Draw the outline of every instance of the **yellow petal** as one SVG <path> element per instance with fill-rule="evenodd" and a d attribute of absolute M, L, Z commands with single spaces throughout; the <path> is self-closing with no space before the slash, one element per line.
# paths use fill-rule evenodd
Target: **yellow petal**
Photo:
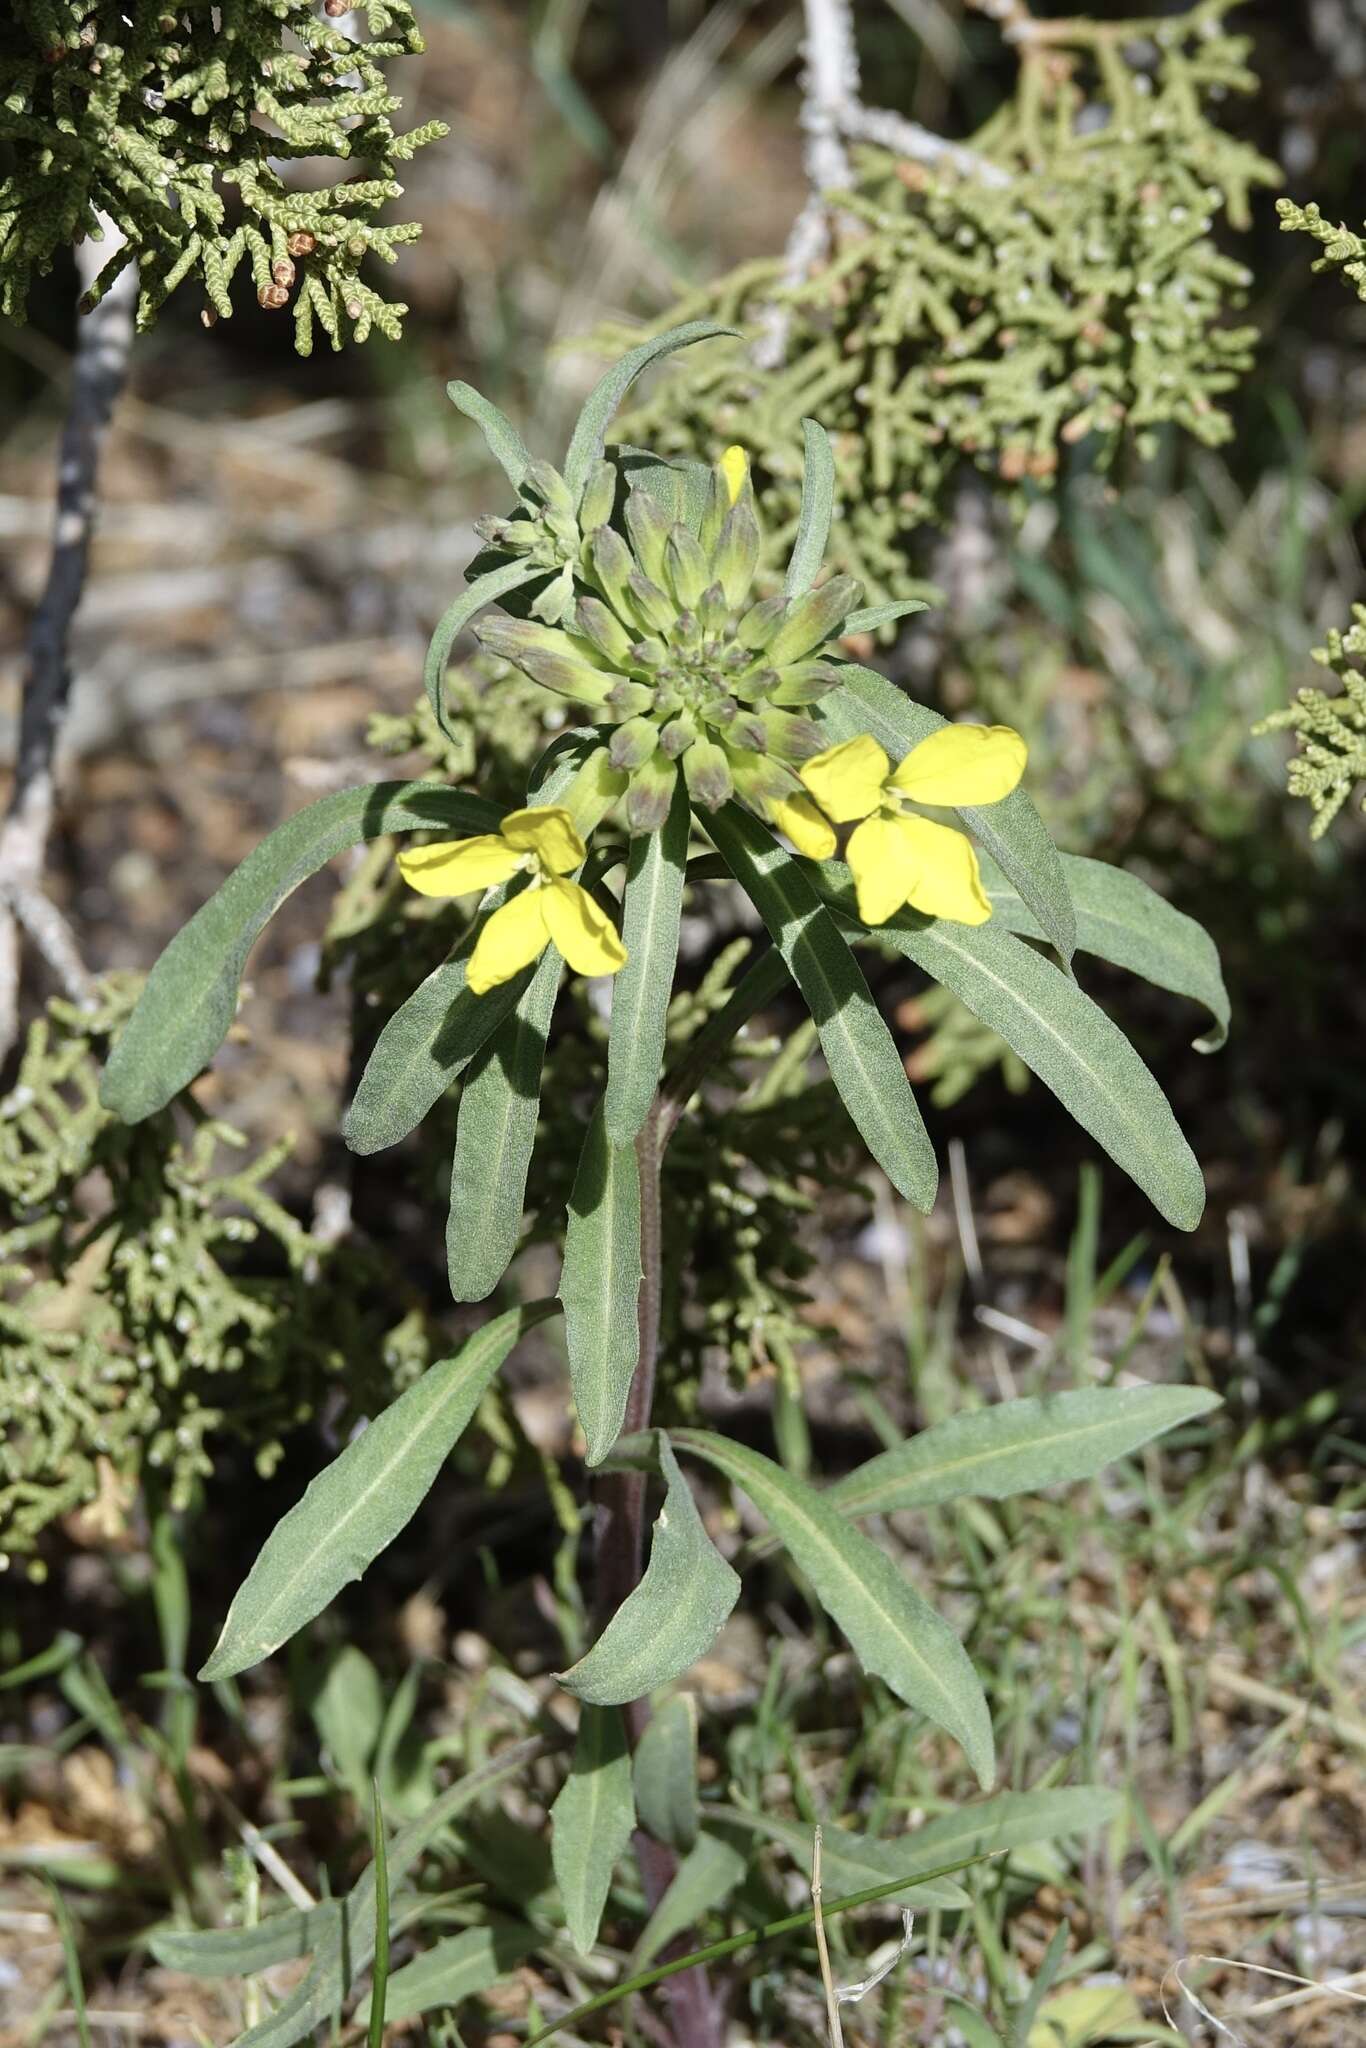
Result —
<path fill-rule="evenodd" d="M 573 970 L 587 976 L 614 975 L 625 963 L 628 955 L 612 922 L 579 884 L 559 879 L 541 890 L 545 921 L 551 937 Z"/>
<path fill-rule="evenodd" d="M 1002 799 L 1019 784 L 1027 756 L 1026 744 L 1020 735 L 1010 727 L 962 724 L 943 727 L 915 746 L 900 764 L 892 778 L 892 786 L 918 803 L 944 806 L 991 804 Z"/>
<path fill-rule="evenodd" d="M 879 815 L 869 818 L 854 831 L 848 844 L 847 858 L 857 886 L 859 914 L 865 924 L 876 925 L 885 922 L 905 905 L 916 878 L 916 856 L 902 829 L 907 820 Z"/>
<path fill-rule="evenodd" d="M 557 874 L 570 873 L 581 865 L 586 857 L 586 849 L 569 810 L 562 806 L 536 806 L 512 812 L 503 820 L 501 829 L 504 839 L 512 846 L 534 852 L 545 866 Z"/>
<path fill-rule="evenodd" d="M 551 936 L 546 915 L 547 889 L 531 886 L 509 899 L 489 917 L 481 932 L 467 969 L 467 986 L 478 996 L 514 977 L 543 951 Z"/>
<path fill-rule="evenodd" d="M 800 778 L 827 816 L 838 823 L 869 817 L 879 806 L 891 763 L 881 746 L 868 735 L 860 735 L 815 756 L 800 769 Z"/>
<path fill-rule="evenodd" d="M 987 922 L 993 911 L 982 885 L 975 848 L 963 833 L 926 819 L 907 816 L 897 820 L 915 877 L 908 893 L 911 906 L 926 915 L 949 918 L 972 926 Z"/>
<path fill-rule="evenodd" d="M 833 829 L 811 798 L 803 793 L 771 802 L 770 813 L 772 821 L 786 836 L 800 854 L 816 860 L 826 860 L 833 856 L 836 846 L 836 836 Z"/>
<path fill-rule="evenodd" d="M 722 454 L 719 465 L 728 491 L 729 501 L 732 505 L 736 502 L 749 472 L 749 461 L 745 449 L 738 445 L 731 445 Z"/>
<path fill-rule="evenodd" d="M 480 891 L 508 880 L 517 871 L 520 855 L 501 835 L 487 834 L 461 840 L 439 842 L 402 851 L 397 858 L 403 879 L 419 893 L 436 898 L 449 898 Z"/>

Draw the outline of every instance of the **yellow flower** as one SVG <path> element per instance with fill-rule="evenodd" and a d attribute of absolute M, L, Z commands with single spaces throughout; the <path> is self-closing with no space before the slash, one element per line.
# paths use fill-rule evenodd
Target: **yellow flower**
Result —
<path fill-rule="evenodd" d="M 866 924 L 881 924 L 907 905 L 925 914 L 977 925 L 990 919 L 991 907 L 982 885 L 975 850 L 964 834 L 908 811 L 911 802 L 945 807 L 996 803 L 1010 793 L 1021 779 L 1027 752 L 1023 738 L 1008 726 L 946 725 L 913 748 L 894 770 L 882 746 L 865 734 L 824 751 L 799 769 L 801 779 L 826 815 L 839 824 L 860 820 L 849 841 L 846 855 L 856 883 L 860 916 Z"/>
<path fill-rule="evenodd" d="M 568 877 L 585 862 L 586 850 L 569 811 L 560 805 L 519 809 L 503 819 L 499 833 L 436 843 L 400 853 L 397 860 L 405 881 L 422 895 L 446 899 L 482 891 L 524 874 L 530 879 L 486 920 L 468 965 L 467 986 L 478 995 L 514 977 L 553 941 L 573 970 L 588 976 L 615 974 L 628 958 L 616 929 L 585 889 Z"/>
<path fill-rule="evenodd" d="M 745 449 L 736 443 L 724 449 L 719 464 L 727 489 L 730 503 L 734 505 L 749 473 L 749 461 Z"/>

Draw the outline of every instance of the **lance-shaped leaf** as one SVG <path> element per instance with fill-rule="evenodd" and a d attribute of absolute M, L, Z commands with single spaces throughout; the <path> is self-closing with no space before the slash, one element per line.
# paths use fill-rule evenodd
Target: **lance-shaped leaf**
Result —
<path fill-rule="evenodd" d="M 1189 1231 L 1198 1224 L 1206 1198 L 1200 1169 L 1157 1082 L 1129 1041 L 1103 1010 L 1043 954 L 990 923 L 974 928 L 941 919 L 928 922 L 904 913 L 868 935 L 920 966 L 1001 1036 L 1121 1168 L 1131 1176 L 1167 1221 Z M 822 886 L 834 901 L 852 903 L 852 883 L 839 863 L 821 863 Z M 864 931 L 855 914 L 847 918 L 848 928 Z"/>
<path fill-rule="evenodd" d="M 874 632 L 884 626 L 929 609 L 928 600 L 913 598 L 866 607 L 849 614 L 842 624 L 842 636 Z"/>
<path fill-rule="evenodd" d="M 708 819 L 707 827 L 728 867 L 755 905 L 813 1016 L 830 1074 L 864 1142 L 898 1191 L 926 1213 L 934 1206 L 938 1165 L 894 1042 L 846 940 L 803 869 L 760 824 L 732 803 Z"/>
<path fill-rule="evenodd" d="M 675 1445 L 707 1460 L 743 1490 L 770 1523 L 822 1606 L 848 1639 L 865 1670 L 884 1679 L 897 1696 L 956 1737 L 984 1788 L 994 1775 L 994 1747 L 989 1714 L 980 1684 L 961 1642 L 892 1560 L 811 1488 L 756 1451 L 711 1432 L 681 1429 L 669 1432 Z"/>
<path fill-rule="evenodd" d="M 375 1043 L 342 1124 L 343 1136 L 350 1149 L 363 1157 L 396 1144 L 413 1131 L 498 1028 L 512 1016 L 533 975 L 530 968 L 479 996 L 466 986 L 468 959 L 478 932 L 472 931 L 463 939 L 457 952 L 431 972 L 388 1020 Z M 500 905 L 505 891 L 491 892 Z"/>
<path fill-rule="evenodd" d="M 982 846 L 996 860 L 1034 914 L 1049 942 L 1069 961 L 1076 945 L 1076 921 L 1061 859 L 1029 795 L 1019 787 L 1003 800 L 989 806 L 961 807 L 958 813 Z M 857 664 L 841 665 L 841 687 L 823 699 L 813 714 L 835 744 L 865 732 L 878 741 L 895 765 L 919 742 L 948 723 L 936 713 L 910 699 L 884 676 Z"/>
<path fill-rule="evenodd" d="M 492 1292 L 516 1252 L 521 1227 L 527 1177 L 538 1124 L 543 1061 L 564 962 L 554 945 L 548 947 L 511 1015 L 496 1029 L 471 1065 L 461 1093 L 452 1166 L 446 1240 L 449 1283 L 456 1302 L 480 1301 Z"/>
<path fill-rule="evenodd" d="M 490 604 L 546 573 L 544 567 L 519 556 L 480 574 L 453 600 L 434 631 L 424 663 L 424 688 L 440 729 L 449 736 L 444 699 L 444 679 L 454 644 L 472 619 Z"/>
<path fill-rule="evenodd" d="M 634 1145 L 613 1146 L 607 1137 L 603 1104 L 599 1102 L 586 1133 L 570 1198 L 560 1290 L 572 1386 L 590 1466 L 601 1462 L 620 1432 L 639 1355 L 638 1301 L 642 1275 L 639 1167 Z"/>
<path fill-rule="evenodd" d="M 690 821 L 687 789 L 681 777 L 676 782 L 668 818 L 660 831 L 636 836 L 631 842 L 624 893 L 622 936 L 627 953 L 627 963 L 613 979 L 605 1108 L 607 1136 L 614 1145 L 631 1143 L 643 1125 L 660 1080 L 665 1044 L 666 1022 L 677 959 Z"/>
<path fill-rule="evenodd" d="M 273 1915 L 255 1925 L 217 1930 L 161 1930 L 153 1932 L 148 1941 L 155 1959 L 165 1967 L 196 1977 L 209 1979 L 230 1976 L 248 1976 L 312 1954 L 340 1913 L 339 1901 L 327 1900 L 310 1910 L 292 1909 Z"/>
<path fill-rule="evenodd" d="M 583 1707 L 570 1772 L 551 1809 L 552 1859 L 570 1936 L 580 1954 L 588 1954 L 594 1946 L 615 1868 L 629 1841 L 635 1820 L 630 1759 L 622 1718 L 615 1708 Z"/>
<path fill-rule="evenodd" d="M 999 1499 L 1049 1486 L 1083 1480 L 1160 1435 L 1219 1406 L 1221 1397 L 1203 1388 L 1157 1385 L 1117 1388 L 1089 1388 L 1017 1399 L 953 1416 L 868 1461 L 831 1487 L 824 1497 L 849 1515 L 863 1515 L 930 1506 L 963 1496 Z"/>
<path fill-rule="evenodd" d="M 1187 997 L 1209 1009 L 1215 1028 L 1193 1044 L 1204 1054 L 1220 1049 L 1227 1037 L 1231 1009 L 1215 944 L 1202 927 L 1134 875 L 1103 862 L 1078 856 L 1062 855 L 1063 869 L 1076 912 L 1078 949 L 1122 967 L 1161 988 Z M 1016 888 L 988 857 L 980 862 L 983 881 L 999 926 L 1025 937 L 1041 940 L 1045 935 Z"/>
<path fill-rule="evenodd" d="M 681 1851 L 690 1851 L 698 1838 L 698 1709 L 695 1695 L 677 1692 L 656 1706 L 638 1742 L 632 1764 L 636 1809 L 640 1825 L 657 1841 Z"/>
<path fill-rule="evenodd" d="M 328 1465 L 270 1535 L 231 1605 L 218 1644 L 198 1676 L 212 1681 L 238 1673 L 269 1655 L 323 1609 L 344 1585 L 358 1578 L 412 1517 L 508 1353 L 525 1332 L 557 1311 L 558 1303 L 542 1300 L 511 1311 L 481 1328 L 456 1354 L 433 1365 Z"/>
<path fill-rule="evenodd" d="M 519 487 L 532 460 L 519 434 L 500 409 L 467 383 L 458 380 L 447 383 L 447 395 L 456 407 L 479 427 L 489 451 L 515 488 Z"/>
<path fill-rule="evenodd" d="M 801 504 L 797 530 L 785 580 L 784 595 L 790 599 L 801 596 L 812 587 L 824 560 L 833 512 L 836 477 L 833 454 L 826 430 L 814 419 L 803 418 L 804 464 Z"/>
<path fill-rule="evenodd" d="M 351 1989 L 374 1956 L 376 1920 L 376 1871 L 372 1862 L 338 1906 L 335 1918 L 320 1928 L 313 1965 L 304 1980 L 260 2023 L 239 2036 L 233 2048 L 291 2048 L 321 2027 L 331 2024 Z M 424 1813 L 398 1832 L 388 1844 L 386 1861 L 389 1884 L 394 1890 L 427 1847 L 460 1813 L 486 1796 L 496 1785 L 534 1760 L 541 1750 L 540 1741 L 532 1740 L 510 1747 L 448 1789 Z"/>
<path fill-rule="evenodd" d="M 739 1597 L 740 1579 L 715 1549 L 704 1528 L 695 1501 L 665 1436 L 657 1437 L 660 1465 L 666 1484 L 666 1498 L 654 1525 L 647 1571 L 584 1657 L 560 1677 L 560 1683 L 579 1698 L 598 1704 L 622 1704 L 645 1696 L 681 1675 L 709 1649 Z"/>
<path fill-rule="evenodd" d="M 545 1938 L 522 1922 L 496 1919 L 443 1939 L 390 1976 L 385 1987 L 384 2020 L 386 2026 L 440 2008 L 453 2009 L 468 1999 L 491 1989 Z M 367 1994 L 354 2015 L 356 2025 L 369 2023 L 372 1999 Z"/>
<path fill-rule="evenodd" d="M 832 1894 L 845 1895 L 870 1888 L 905 1874 L 910 1879 L 916 1865 L 909 1853 L 915 1837 L 885 1841 L 822 1823 L 822 1879 Z M 708 1809 L 712 1823 L 746 1828 L 786 1847 L 805 1877 L 812 1871 L 814 1827 L 779 1817 L 728 1807 Z M 907 1884 L 905 1890 L 892 1894 L 890 1902 L 917 1910 L 958 1910 L 972 1903 L 963 1888 L 950 1878 L 940 1877 Z M 931 1867 L 930 1859 L 921 1859 L 920 1868 Z M 953 1859 L 940 1856 L 939 1864 Z"/>
<path fill-rule="evenodd" d="M 110 1056 L 102 1084 L 101 1101 L 127 1122 L 138 1122 L 161 1108 L 205 1067 L 232 1024 L 241 977 L 250 948 L 270 917 L 293 890 L 348 846 L 393 832 L 434 828 L 458 836 L 497 830 L 502 808 L 434 782 L 387 782 L 346 790 L 319 799 L 272 832 L 225 882 L 163 952 Z"/>
<path fill-rule="evenodd" d="M 709 321 L 697 319 L 666 331 L 632 349 L 604 374 L 587 398 L 575 426 L 562 472 L 577 504 L 589 476 L 603 453 L 607 427 L 633 382 L 652 363 L 673 352 L 701 340 L 735 334 L 737 330 Z"/>
<path fill-rule="evenodd" d="M 718 1835 L 703 1833 L 680 1863 L 671 1882 L 646 1925 L 631 1956 L 628 1968 L 633 1973 L 642 1969 L 670 1943 L 710 1913 L 720 1910 L 745 1876 L 748 1865 L 743 1853 Z"/>

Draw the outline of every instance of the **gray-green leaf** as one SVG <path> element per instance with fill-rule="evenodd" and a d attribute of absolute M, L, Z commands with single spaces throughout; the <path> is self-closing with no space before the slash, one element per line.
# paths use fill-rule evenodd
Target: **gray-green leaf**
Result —
<path fill-rule="evenodd" d="M 800 597 L 812 587 L 823 563 L 833 512 L 836 476 L 833 454 L 826 430 L 816 421 L 805 417 L 802 421 L 804 444 L 804 470 L 798 527 L 786 575 L 784 593 L 789 599 Z"/>
<path fill-rule="evenodd" d="M 220 887 L 163 952 L 110 1056 L 101 1088 L 102 1103 L 125 1121 L 134 1124 L 162 1108 L 205 1067 L 232 1024 L 241 976 L 250 948 L 270 917 L 293 890 L 349 846 L 393 832 L 436 828 L 460 835 L 497 830 L 502 808 L 434 782 L 387 782 L 345 790 L 317 800 L 272 832 Z"/>
<path fill-rule="evenodd" d="M 698 1837 L 698 1710 L 695 1695 L 677 1692 L 657 1705 L 638 1742 L 633 1762 L 633 1778 L 636 1810 L 641 1826 L 657 1841 L 681 1851 L 691 1851 Z"/>
<path fill-rule="evenodd" d="M 157 1930 L 148 1938 L 152 1953 L 162 1966 L 199 1978 L 248 1976 L 313 1953 L 340 1912 L 339 1901 L 329 1900 L 310 1910 L 289 1909 L 252 1926 L 206 1931 Z"/>
<path fill-rule="evenodd" d="M 616 1146 L 632 1142 L 644 1123 L 660 1079 L 665 1043 L 666 1020 L 676 966 L 690 825 L 688 794 L 682 777 L 677 778 L 668 818 L 661 830 L 637 836 L 631 841 L 624 894 L 622 936 L 628 958 L 613 980 L 605 1108 L 607 1137 Z"/>
<path fill-rule="evenodd" d="M 545 573 L 544 567 L 519 556 L 479 575 L 453 600 L 434 631 L 424 663 L 424 688 L 440 729 L 449 736 L 444 699 L 444 680 L 453 647 L 459 636 L 475 616 L 489 605 Z"/>
<path fill-rule="evenodd" d="M 960 1497 L 1000 1499 L 1049 1486 L 1084 1480 L 1158 1436 L 1221 1405 L 1219 1396 L 1203 1388 L 1155 1385 L 1120 1388 L 1088 1388 L 1013 1400 L 951 1417 L 866 1462 L 829 1489 L 824 1497 L 849 1515 L 864 1515 L 931 1506 Z"/>
<path fill-rule="evenodd" d="M 1220 1049 L 1227 1037 L 1231 1009 L 1215 944 L 1199 924 L 1161 897 L 1138 877 L 1106 863 L 1079 856 L 1062 855 L 1063 869 L 1077 916 L 1077 948 L 1143 977 L 1154 985 L 1189 998 L 1209 1009 L 1214 1021 L 1213 1031 L 1195 1041 L 1195 1049 L 1206 1054 Z M 998 923 L 1021 936 L 1038 939 L 1045 936 L 1018 891 L 988 857 L 981 861 L 982 877 Z"/>
<path fill-rule="evenodd" d="M 1054 947 L 1069 961 L 1076 945 L 1076 921 L 1061 859 L 1029 795 L 1020 787 L 1000 802 L 989 806 L 961 807 L 958 813 L 984 848 L 1010 878 Z M 948 723 L 936 713 L 910 699 L 885 677 L 857 664 L 841 665 L 841 687 L 822 700 L 813 714 L 828 731 L 832 745 L 865 732 L 881 744 L 895 766 L 918 742 Z"/>
<path fill-rule="evenodd" d="M 551 1809 L 553 1863 L 571 1939 L 580 1954 L 588 1954 L 594 1946 L 616 1864 L 627 1846 L 635 1821 L 630 1760 L 621 1715 L 613 1708 L 583 1707 L 570 1772 Z"/>
<path fill-rule="evenodd" d="M 449 1284 L 455 1301 L 483 1301 L 497 1285 L 517 1249 L 523 1214 L 526 1183 L 539 1118 L 542 1066 L 563 965 L 556 947 L 548 947 L 512 1013 L 493 1033 L 471 1066 L 461 1093 L 451 1177 L 446 1241 Z"/>
<path fill-rule="evenodd" d="M 894 623 L 904 617 L 922 612 L 930 608 L 926 600 L 917 598 L 891 602 L 863 608 L 849 614 L 843 622 L 840 636 L 845 637 L 855 634 L 875 632 L 885 625 Z"/>
<path fill-rule="evenodd" d="M 577 1697 L 598 1704 L 622 1704 L 647 1695 L 678 1677 L 709 1649 L 740 1595 L 740 1579 L 717 1551 L 706 1533 L 693 1496 L 665 1436 L 657 1439 L 667 1495 L 654 1526 L 647 1571 L 584 1657 L 560 1677 L 560 1683 Z"/>
<path fill-rule="evenodd" d="M 733 803 L 708 819 L 708 829 L 729 869 L 754 903 L 811 1011 L 831 1076 L 864 1142 L 896 1188 L 926 1214 L 932 1208 L 937 1186 L 937 1167 L 932 1147 L 895 1044 L 847 942 L 801 866 L 761 825 Z"/>
<path fill-rule="evenodd" d="M 555 1301 L 540 1301 L 517 1308 L 485 1325 L 456 1354 L 433 1365 L 312 1481 L 300 1502 L 275 1527 L 231 1605 L 218 1644 L 198 1676 L 205 1681 L 234 1675 L 269 1655 L 325 1607 L 343 1585 L 358 1578 L 412 1517 L 501 1364 L 525 1332 L 558 1311 Z"/>
<path fill-rule="evenodd" d="M 897 1695 L 957 1739 L 984 1788 L 994 1776 L 994 1748 L 990 1718 L 981 1686 L 961 1642 L 892 1560 L 815 1491 L 754 1450 L 710 1432 L 682 1429 L 670 1432 L 674 1444 L 706 1459 L 743 1489 L 772 1526 L 824 1608 L 841 1629 L 867 1672 L 882 1677 Z"/>
<path fill-rule="evenodd" d="M 1173 1225 L 1191 1231 L 1198 1224 L 1206 1199 L 1201 1171 L 1155 1078 L 1114 1021 L 1045 955 L 992 923 L 971 927 L 942 919 L 928 923 L 904 913 L 869 936 L 916 963 L 1001 1036 Z M 822 873 L 832 901 L 852 902 L 852 885 L 839 863 L 822 863 Z M 862 932 L 855 913 L 847 922 Z"/>
<path fill-rule="evenodd" d="M 639 1168 L 634 1145 L 613 1146 L 607 1138 L 603 1105 L 599 1102 L 586 1133 L 570 1198 L 560 1292 L 565 1314 L 566 1341 L 575 1403 L 586 1440 L 588 1464 L 599 1464 L 620 1432 L 639 1355 L 638 1300 L 642 1276 Z"/>
<path fill-rule="evenodd" d="M 515 489 L 520 485 L 532 460 L 519 434 L 499 408 L 468 384 L 457 380 L 447 384 L 447 394 L 453 404 L 479 427 L 489 450 Z"/>
<path fill-rule="evenodd" d="M 631 1975 L 642 1969 L 671 1942 L 709 1914 L 720 1909 L 745 1876 L 748 1862 L 742 1852 L 718 1836 L 704 1832 L 680 1863 L 671 1882 L 641 1934 L 628 1966 Z"/>
<path fill-rule="evenodd" d="M 822 1823 L 822 1878 L 829 1895 L 844 1896 L 867 1890 L 905 1874 L 910 1881 L 916 1868 L 934 1867 L 925 1859 L 915 1859 L 910 1852 L 917 1838 L 909 1836 L 896 1840 L 882 1840 Z M 806 1877 L 811 1873 L 815 1830 L 807 1824 L 724 1806 L 710 1811 L 708 1817 L 731 1826 L 742 1826 L 785 1845 Z M 918 1910 L 959 1910 L 971 1904 L 967 1892 L 952 1879 L 942 1877 L 909 1883 L 904 1891 L 891 1895 L 888 1902 Z M 942 1855 L 937 1860 L 940 1864 L 957 1858 Z"/>
<path fill-rule="evenodd" d="M 490 1989 L 544 1939 L 523 1923 L 499 1919 L 443 1939 L 390 1976 L 385 1989 L 384 2019 L 387 2026 L 435 2009 L 452 2008 Z M 355 2024 L 366 2026 L 370 2017 L 371 1999 L 368 1994 L 353 2016 Z"/>
<path fill-rule="evenodd" d="M 562 472 L 577 505 L 594 465 L 601 459 L 608 425 L 634 380 L 651 364 L 666 355 L 701 340 L 735 334 L 737 330 L 710 321 L 696 320 L 668 330 L 632 349 L 604 374 L 587 398 L 575 426 Z"/>

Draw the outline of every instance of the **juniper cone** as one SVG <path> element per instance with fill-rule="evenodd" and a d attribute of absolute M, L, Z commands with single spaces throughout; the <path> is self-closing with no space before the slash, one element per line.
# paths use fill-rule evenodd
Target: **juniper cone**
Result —
<path fill-rule="evenodd" d="M 590 480 L 578 516 L 564 481 L 546 464 L 534 464 L 523 484 L 521 516 L 481 522 L 481 536 L 501 551 L 524 554 L 556 574 L 534 603 L 535 618 L 483 617 L 473 629 L 484 650 L 582 708 L 605 732 L 605 742 L 568 801 L 585 832 L 616 804 L 634 833 L 655 831 L 665 822 L 679 772 L 693 804 L 713 812 L 735 795 L 800 842 L 823 831 L 796 773 L 825 743 L 805 710 L 838 684 L 837 672 L 820 656 L 863 599 L 860 584 L 841 574 L 797 599 L 757 598 L 753 586 L 764 542 L 746 456 L 734 447 L 714 466 L 699 533 L 671 518 L 657 498 L 638 488 L 626 498 L 623 534 L 610 525 L 617 473 L 604 461 Z"/>

